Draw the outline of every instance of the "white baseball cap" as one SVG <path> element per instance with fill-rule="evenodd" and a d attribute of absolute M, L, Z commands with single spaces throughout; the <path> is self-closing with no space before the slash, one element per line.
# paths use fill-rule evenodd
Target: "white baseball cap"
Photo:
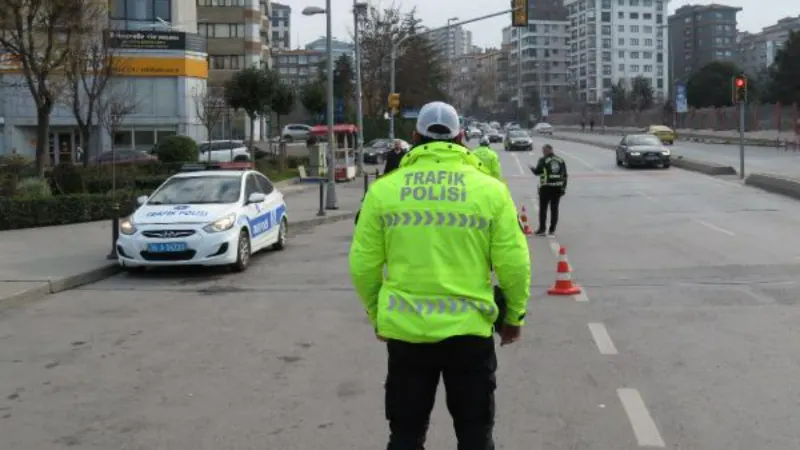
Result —
<path fill-rule="evenodd" d="M 433 139 L 448 140 L 456 138 L 459 134 L 461 130 L 459 115 L 454 107 L 444 102 L 436 101 L 424 105 L 420 110 L 417 117 L 416 130 L 420 135 Z"/>

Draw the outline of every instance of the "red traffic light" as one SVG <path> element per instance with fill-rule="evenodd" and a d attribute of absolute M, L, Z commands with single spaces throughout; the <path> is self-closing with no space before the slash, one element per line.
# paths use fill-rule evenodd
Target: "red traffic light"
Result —
<path fill-rule="evenodd" d="M 746 83 L 746 80 L 743 78 L 736 78 L 735 81 L 735 85 L 737 88 L 741 88 L 745 87 Z"/>

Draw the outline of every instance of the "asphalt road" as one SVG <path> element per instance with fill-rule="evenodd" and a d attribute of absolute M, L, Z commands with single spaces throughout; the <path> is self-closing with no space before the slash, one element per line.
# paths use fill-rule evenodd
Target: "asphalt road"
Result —
<path fill-rule="evenodd" d="M 751 146 L 745 148 L 745 174 L 752 173 L 771 173 L 780 174 L 791 177 L 800 178 L 800 151 L 780 149 L 768 147 L 759 147 Z M 738 173 L 740 166 L 740 150 L 738 145 L 707 144 L 682 141 L 678 141 L 675 145 L 670 147 L 675 154 L 690 158 L 732 166 Z M 618 135 L 604 135 L 573 132 L 557 132 L 556 137 L 560 136 L 594 140 L 599 142 L 617 145 L 623 137 Z M 561 144 L 567 146 L 572 144 Z"/>
<path fill-rule="evenodd" d="M 499 350 L 500 365 L 496 435 L 500 450 L 629 450 L 650 446 L 697 450 L 786 450 L 800 443 L 800 419 L 795 412 L 800 388 L 793 380 L 800 369 L 796 356 L 800 258 L 796 235 L 800 212 L 793 201 L 735 184 L 680 170 L 625 170 L 616 168 L 609 151 L 576 144 L 560 151 L 569 165 L 571 180 L 556 240 L 533 238 L 531 244 L 534 271 L 530 321 L 519 344 Z M 294 236 L 285 252 L 264 253 L 244 275 L 207 270 L 175 271 L 138 276 L 122 275 L 0 315 L 0 449 L 279 449 L 373 449 L 385 446 L 386 428 L 382 404 L 385 352 L 368 325 L 347 276 L 347 255 L 353 224 L 344 222 Z M 499 152 L 516 202 L 534 208 L 535 180 L 525 168 L 535 155 Z M 576 279 L 585 287 L 585 295 L 569 298 L 546 297 L 545 290 L 554 280 L 557 242 L 567 246 Z M 442 397 L 434 412 L 429 449 L 455 448 Z"/>

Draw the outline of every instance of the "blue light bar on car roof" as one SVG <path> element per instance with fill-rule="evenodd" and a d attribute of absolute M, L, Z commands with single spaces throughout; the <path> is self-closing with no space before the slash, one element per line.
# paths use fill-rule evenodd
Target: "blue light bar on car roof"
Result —
<path fill-rule="evenodd" d="M 248 170 L 252 169 L 252 164 L 247 161 L 236 161 L 232 162 L 224 162 L 202 163 L 186 163 L 181 168 L 181 172 L 207 171 L 212 170 Z"/>

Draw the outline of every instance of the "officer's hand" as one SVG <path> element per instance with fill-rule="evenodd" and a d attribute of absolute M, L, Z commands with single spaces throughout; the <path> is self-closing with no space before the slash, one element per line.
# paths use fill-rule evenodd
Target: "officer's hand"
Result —
<path fill-rule="evenodd" d="M 499 344 L 502 346 L 509 345 L 517 341 L 521 338 L 521 327 L 505 324 L 503 324 L 500 330 L 501 343 Z"/>

